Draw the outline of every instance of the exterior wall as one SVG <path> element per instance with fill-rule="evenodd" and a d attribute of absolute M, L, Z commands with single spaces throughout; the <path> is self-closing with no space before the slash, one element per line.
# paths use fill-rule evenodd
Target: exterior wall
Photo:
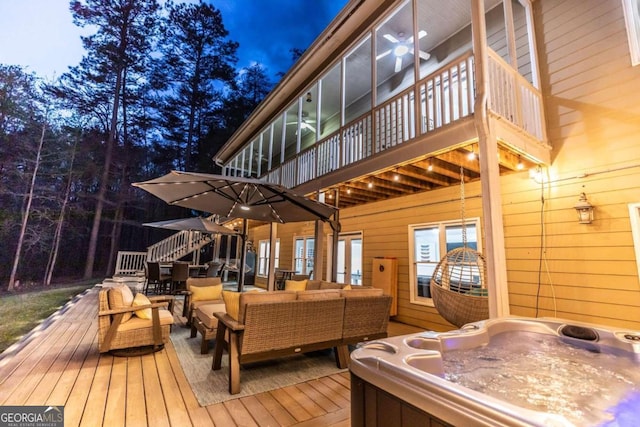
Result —
<path fill-rule="evenodd" d="M 514 315 L 536 316 L 537 284 L 541 281 L 538 316 L 553 316 L 597 323 L 640 329 L 640 285 L 632 238 L 628 204 L 640 202 L 640 102 L 640 67 L 632 67 L 621 1 L 575 0 L 566 1 L 545 0 L 534 3 L 536 28 L 549 137 L 553 150 L 548 182 L 543 187 L 522 174 L 503 178 L 504 220 L 511 310 Z M 590 225 L 578 224 L 574 206 L 581 192 L 585 192 L 590 203 L 595 206 L 595 221 Z M 544 238 L 540 219 L 544 195 Z M 541 241 L 545 249 L 541 262 Z"/>

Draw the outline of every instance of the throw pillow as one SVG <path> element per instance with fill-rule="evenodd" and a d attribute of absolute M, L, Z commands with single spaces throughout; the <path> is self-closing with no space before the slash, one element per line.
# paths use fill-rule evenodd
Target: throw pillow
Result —
<path fill-rule="evenodd" d="M 190 290 L 192 294 L 191 299 L 192 302 L 201 301 L 212 300 L 216 300 L 221 298 L 222 290 L 223 289 L 222 284 L 211 286 L 191 286 Z"/>
<path fill-rule="evenodd" d="M 128 286 L 123 284 L 123 285 L 116 286 L 110 289 L 108 293 L 108 300 L 110 309 L 115 309 L 126 308 L 131 307 L 134 298 L 132 292 Z M 132 317 L 133 313 L 131 312 L 127 312 L 123 314 L 122 323 L 126 322 Z"/>
<path fill-rule="evenodd" d="M 302 291 L 306 290 L 307 281 L 306 279 L 304 280 L 299 281 L 289 280 L 285 280 L 285 286 L 284 290 L 291 291 Z"/>
<path fill-rule="evenodd" d="M 237 292 L 223 290 L 222 295 L 225 305 L 226 313 L 232 318 L 237 321 L 239 314 L 239 307 L 240 297 L 241 293 Z"/>
<path fill-rule="evenodd" d="M 137 293 L 133 301 L 132 306 L 137 307 L 151 304 L 151 302 L 145 295 L 141 293 Z M 152 319 L 152 308 L 145 308 L 147 309 L 136 310 L 135 313 L 136 316 L 143 319 Z"/>

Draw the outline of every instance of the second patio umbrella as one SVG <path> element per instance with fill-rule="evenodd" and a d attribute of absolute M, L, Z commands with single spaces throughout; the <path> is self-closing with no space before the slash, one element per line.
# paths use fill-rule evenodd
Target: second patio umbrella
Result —
<path fill-rule="evenodd" d="M 192 217 L 190 218 L 185 218 L 168 220 L 148 223 L 142 223 L 143 226 L 173 230 L 178 230 L 197 231 L 205 233 L 217 234 L 234 235 L 239 234 L 232 229 L 216 223 L 205 218 L 199 217 Z"/>

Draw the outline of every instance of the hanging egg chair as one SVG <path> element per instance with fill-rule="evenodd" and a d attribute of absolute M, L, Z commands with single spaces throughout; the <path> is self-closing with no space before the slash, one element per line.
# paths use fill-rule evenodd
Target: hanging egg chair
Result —
<path fill-rule="evenodd" d="M 454 325 L 460 327 L 468 323 L 487 319 L 489 316 L 487 290 L 485 285 L 486 271 L 486 265 L 484 257 L 479 252 L 465 246 L 450 250 L 437 265 L 433 274 L 430 284 L 431 295 L 435 306 L 441 316 Z"/>
<path fill-rule="evenodd" d="M 488 302 L 488 294 L 486 284 L 486 261 L 481 253 L 467 246 L 466 228 L 465 219 L 464 170 L 461 166 L 461 202 L 462 236 L 463 246 L 455 248 L 446 253 L 437 265 L 431 278 L 430 287 L 431 294 L 435 307 L 442 317 L 457 327 L 461 327 L 468 323 L 487 319 L 489 315 Z"/>

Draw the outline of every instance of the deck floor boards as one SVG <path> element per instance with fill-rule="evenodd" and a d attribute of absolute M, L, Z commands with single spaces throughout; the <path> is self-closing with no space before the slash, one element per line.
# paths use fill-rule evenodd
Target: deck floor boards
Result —
<path fill-rule="evenodd" d="M 42 405 L 65 406 L 65 426 L 113 426 L 117 425 L 165 427 L 260 426 L 348 426 L 350 422 L 350 384 L 348 371 L 291 386 L 204 407 L 200 406 L 181 367 L 174 347 L 169 341 L 163 350 L 152 354 L 125 358 L 99 353 L 97 343 L 97 327 L 98 289 L 92 289 L 70 303 L 25 337 L 19 344 L 0 355 L 0 405 Z M 184 327 L 184 318 L 176 316 L 177 327 Z M 174 313 L 181 313 L 181 305 L 175 304 Z M 411 329 L 400 327 L 401 333 L 410 333 Z"/>

